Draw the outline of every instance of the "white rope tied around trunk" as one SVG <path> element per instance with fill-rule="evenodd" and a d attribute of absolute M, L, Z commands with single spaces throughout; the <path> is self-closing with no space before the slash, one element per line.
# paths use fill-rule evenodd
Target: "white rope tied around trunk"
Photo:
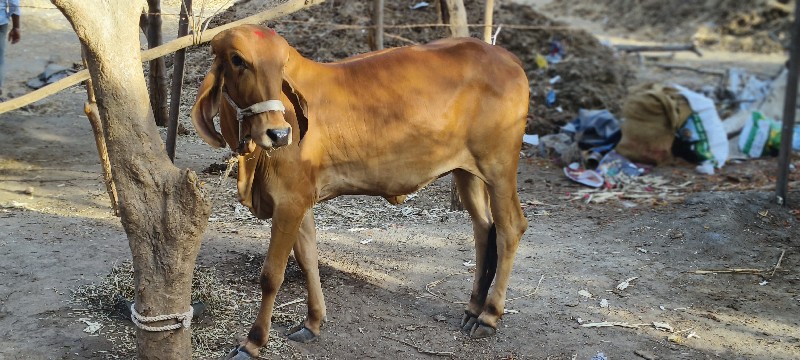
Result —
<path fill-rule="evenodd" d="M 143 330 L 152 332 L 169 331 L 178 329 L 182 327 L 188 329 L 191 325 L 191 321 L 195 310 L 190 306 L 188 312 L 166 315 L 161 315 L 150 317 L 144 316 L 136 312 L 135 307 L 135 303 L 131 303 L 130 309 L 131 311 L 131 320 L 136 326 Z M 170 320 L 172 319 L 178 320 L 179 322 L 174 324 L 156 327 L 145 325 L 147 323 L 151 323 L 161 321 Z"/>

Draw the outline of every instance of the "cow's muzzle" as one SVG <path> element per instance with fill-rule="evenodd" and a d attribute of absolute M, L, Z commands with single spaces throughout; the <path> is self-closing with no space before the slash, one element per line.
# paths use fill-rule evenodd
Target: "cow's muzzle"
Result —
<path fill-rule="evenodd" d="M 290 136 L 291 132 L 291 128 L 287 127 L 282 129 L 269 129 L 265 132 L 272 142 L 273 147 L 279 147 L 284 146 L 289 144 Z"/>
<path fill-rule="evenodd" d="M 266 148 L 275 148 L 290 144 L 290 128 L 267 129 L 266 133 L 267 137 L 271 140 L 271 144 L 262 144 L 256 136 L 249 137 L 244 134 L 244 130 L 243 123 L 245 119 L 262 113 L 275 112 L 285 113 L 285 108 L 280 100 L 268 100 L 256 103 L 246 108 L 240 108 L 233 99 L 231 99 L 227 92 L 223 91 L 223 97 L 236 112 L 236 118 L 239 125 L 238 128 L 238 147 L 237 151 L 241 154 L 248 152 L 247 145 L 251 139 L 259 145 Z"/>

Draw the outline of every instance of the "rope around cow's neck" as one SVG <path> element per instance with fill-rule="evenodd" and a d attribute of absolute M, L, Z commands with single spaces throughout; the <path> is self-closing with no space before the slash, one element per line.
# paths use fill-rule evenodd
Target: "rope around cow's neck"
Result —
<path fill-rule="evenodd" d="M 131 303 L 130 307 L 131 313 L 131 319 L 134 324 L 141 329 L 146 331 L 155 332 L 176 330 L 182 327 L 188 329 L 191 325 L 191 321 L 195 310 L 190 306 L 188 312 L 166 315 L 161 315 L 150 317 L 144 316 L 136 312 L 135 307 L 135 303 Z M 161 321 L 175 319 L 180 322 L 174 324 L 156 327 L 145 325 L 147 323 L 151 323 Z"/>

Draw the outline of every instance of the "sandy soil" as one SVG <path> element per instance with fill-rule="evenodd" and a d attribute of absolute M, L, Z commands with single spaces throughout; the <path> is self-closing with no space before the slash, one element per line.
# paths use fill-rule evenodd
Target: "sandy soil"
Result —
<path fill-rule="evenodd" d="M 699 176 L 688 163 L 656 169 L 652 176 L 667 178 L 671 191 L 636 200 L 614 200 L 600 204 L 571 199 L 582 189 L 564 178 L 560 168 L 548 159 L 533 157 L 520 162 L 519 191 L 530 226 L 520 246 L 509 290 L 509 310 L 496 337 L 474 341 L 457 331 L 470 286 L 469 262 L 473 256 L 469 219 L 462 213 L 449 211 L 448 179 L 436 182 L 402 207 L 390 207 L 382 201 L 355 196 L 337 199 L 317 207 L 323 284 L 330 316 L 320 340 L 309 344 L 290 343 L 268 358 L 360 359 L 365 358 L 432 358 L 421 351 L 452 353 L 451 358 L 512 359 L 589 359 L 600 351 L 610 359 L 795 359 L 800 357 L 800 238 L 798 221 L 790 211 L 799 209 L 800 194 L 793 188 L 788 209 L 774 204 L 775 159 L 730 164 L 714 177 Z M 87 322 L 100 319 L 72 301 L 71 290 L 101 280 L 115 264 L 130 258 L 126 236 L 117 219 L 111 216 L 89 124 L 80 110 L 85 94 L 77 87 L 24 110 L 0 115 L 0 284 L 0 359 L 101 359 L 133 357 L 114 337 L 133 330 L 123 321 L 108 323 L 94 335 L 83 331 Z M 211 164 L 222 163 L 228 154 L 211 150 L 192 135 L 179 137 L 176 166 L 200 172 L 214 200 L 214 211 L 197 263 L 218 269 L 231 287 L 253 299 L 257 293 L 256 273 L 269 240 L 269 222 L 253 221 L 235 205 L 231 181 L 220 182 L 219 176 L 202 172 Z M 58 54 L 63 62 L 79 62 L 77 39 L 47 10 L 30 10 L 22 43 L 11 47 L 9 81 L 13 93 L 24 91 L 20 83 L 39 72 L 50 55 Z M 214 356 L 224 354 L 246 331 L 256 302 L 242 301 L 242 323 L 227 330 L 227 336 L 207 345 Z M 296 266 L 290 266 L 277 304 L 304 297 L 303 280 Z M 274 321 L 279 332 L 305 311 L 302 303 L 283 308 L 288 316 Z M 761 270 L 759 274 L 697 274 L 692 271 L 737 268 Z M 637 327 L 584 327 L 599 322 L 623 322 Z M 618 284 L 633 277 L 628 288 L 617 290 Z M 739 63 L 746 63 L 750 54 L 739 54 Z M 212 318 L 196 326 L 214 326 Z M 672 331 L 653 325 L 666 322 Z M 639 70 L 654 77 L 671 76 Z"/>

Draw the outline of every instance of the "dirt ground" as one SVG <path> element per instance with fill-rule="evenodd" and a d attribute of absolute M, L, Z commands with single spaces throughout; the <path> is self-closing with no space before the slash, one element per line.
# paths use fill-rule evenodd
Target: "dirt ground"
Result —
<path fill-rule="evenodd" d="M 507 310 L 496 337 L 472 341 L 457 329 L 471 285 L 470 262 L 473 257 L 471 226 L 465 213 L 449 211 L 449 178 L 444 178 L 421 191 L 407 203 L 397 207 L 367 197 L 342 197 L 316 207 L 323 287 L 329 313 L 321 338 L 309 344 L 288 343 L 273 333 L 265 358 L 357 359 L 368 358 L 590 359 L 602 352 L 607 359 L 795 359 L 800 357 L 800 235 L 797 214 L 800 209 L 799 173 L 792 172 L 789 207 L 776 206 L 773 193 L 777 169 L 776 159 L 731 162 L 714 176 L 696 175 L 692 165 L 680 163 L 655 169 L 647 177 L 654 180 L 638 198 L 615 198 L 599 204 L 581 196 L 586 190 L 564 178 L 561 166 L 547 158 L 525 156 L 519 163 L 519 193 L 530 226 L 520 245 L 509 288 Z M 133 330 L 129 323 L 87 311 L 87 304 L 76 302 L 72 292 L 88 284 L 100 283 L 113 267 L 131 258 L 126 237 L 117 217 L 112 217 L 90 128 L 82 112 L 83 90 L 77 87 L 21 110 L 0 116 L 0 359 L 128 359 L 134 356 L 128 343 Z M 197 358 L 214 358 L 225 353 L 246 333 L 258 302 L 257 272 L 269 241 L 270 223 L 253 219 L 233 198 L 234 182 L 206 169 L 224 162 L 228 153 L 211 149 L 192 134 L 179 137 L 176 166 L 195 170 L 205 182 L 215 206 L 197 263 L 217 272 L 226 288 L 240 297 L 239 321 L 221 330 L 224 336 L 195 343 L 204 350 Z M 78 41 L 55 9 L 26 9 L 24 39 L 7 53 L 9 93 L 17 95 L 27 91 L 22 83 L 39 72 L 54 54 L 63 65 L 79 62 Z M 709 79 L 690 73 L 669 73 L 608 52 L 586 59 L 578 46 L 574 62 L 585 61 L 601 73 L 611 67 L 613 81 L 581 72 L 574 75 L 587 81 L 586 96 L 597 96 L 592 80 L 620 91 L 600 99 L 621 101 L 626 86 L 653 79 L 668 79 L 696 87 Z M 328 61 L 362 51 L 364 33 L 300 25 L 330 21 L 310 12 L 273 25 L 306 53 Z M 702 60 L 680 55 L 671 61 L 706 68 L 723 68 L 733 65 L 773 73 L 786 58 L 781 54 L 726 53 L 711 51 Z M 276 303 L 285 305 L 273 323 L 280 333 L 304 314 L 304 286 L 299 269 L 291 263 Z M 551 17 L 578 23 L 602 39 L 617 38 L 625 32 L 599 26 L 594 18 L 574 20 L 575 14 L 545 1 L 519 1 Z M 210 61 L 207 46 L 192 50 L 186 82 L 189 100 Z M 503 38 L 524 48 L 545 47 L 550 35 L 516 29 Z M 335 12 L 329 3 L 320 6 L 343 17 L 332 22 L 364 23 L 363 2 L 337 2 L 333 5 L 354 8 Z M 533 15 L 503 0 L 508 9 L 496 16 L 528 23 Z M 216 327 L 215 318 L 206 318 L 192 326 L 197 330 Z M 240 2 L 237 12 L 251 11 L 260 1 Z M 101 323 L 99 331 L 85 333 L 88 323 Z M 528 72 L 541 81 L 555 74 Z M 431 13 L 410 13 L 423 23 Z M 394 13 L 411 11 L 395 4 Z M 564 107 L 577 100 L 564 96 Z M 603 67 L 603 58 L 617 63 Z M 32 1 L 45 8 L 50 2 Z"/>

